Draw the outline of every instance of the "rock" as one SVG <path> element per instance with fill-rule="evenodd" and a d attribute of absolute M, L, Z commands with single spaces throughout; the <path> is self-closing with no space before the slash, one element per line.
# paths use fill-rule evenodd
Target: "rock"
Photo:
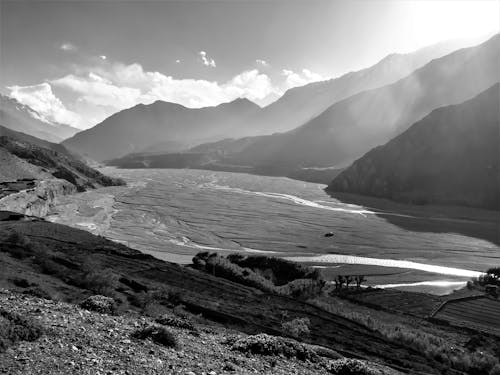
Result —
<path fill-rule="evenodd" d="M 110 314 L 114 313 L 115 309 L 115 302 L 112 298 L 100 295 L 95 295 L 89 297 L 80 304 L 80 307 L 92 311 L 94 311 L 105 314 Z"/>

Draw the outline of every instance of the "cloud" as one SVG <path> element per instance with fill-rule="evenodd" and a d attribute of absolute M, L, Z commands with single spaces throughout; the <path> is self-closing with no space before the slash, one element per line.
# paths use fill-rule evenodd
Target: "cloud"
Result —
<path fill-rule="evenodd" d="M 81 120 L 81 116 L 76 113 L 69 110 L 64 106 L 60 99 L 55 96 L 49 83 L 41 83 L 41 84 L 29 86 L 13 86 L 7 87 L 10 91 L 9 96 L 17 100 L 21 103 L 30 107 L 38 113 L 40 120 L 53 124 L 54 123 L 58 123 L 78 125 Z"/>
<path fill-rule="evenodd" d="M 61 44 L 59 48 L 64 51 L 75 51 L 77 48 L 73 44 L 69 43 L 66 42 L 66 43 Z"/>
<path fill-rule="evenodd" d="M 256 59 L 255 62 L 259 65 L 265 67 L 269 66 L 268 62 L 266 60 L 260 59 Z"/>
<path fill-rule="evenodd" d="M 30 106 L 41 114 L 47 121 L 67 123 L 76 127 L 87 128 L 92 126 L 118 111 L 135 106 L 140 103 L 149 104 L 157 100 L 161 100 L 176 103 L 193 108 L 219 105 L 242 97 L 247 98 L 261 105 L 266 105 L 280 97 L 286 89 L 322 79 L 321 76 L 305 69 L 297 73 L 291 70 L 283 69 L 275 82 L 266 74 L 256 69 L 246 70 L 223 82 L 212 81 L 201 79 L 180 79 L 155 71 L 146 71 L 139 63 L 127 64 L 107 61 L 104 65 L 100 63 L 92 66 L 74 66 L 71 74 L 37 85 L 24 87 L 16 86 L 10 87 L 11 95 L 23 103 Z M 51 91 L 56 88 L 65 105 Z"/>
<path fill-rule="evenodd" d="M 301 73 L 297 73 L 291 70 L 283 69 L 281 74 L 286 77 L 285 80 L 285 86 L 287 89 L 295 87 L 302 86 L 309 83 L 320 81 L 325 79 L 324 77 L 307 69 L 302 69 Z"/>
<path fill-rule="evenodd" d="M 207 53 L 204 51 L 200 51 L 199 54 L 204 65 L 210 67 L 215 68 L 216 66 L 215 60 L 207 56 Z"/>
<path fill-rule="evenodd" d="M 107 56 L 103 55 L 98 56 L 103 60 L 106 60 L 107 58 Z"/>
<path fill-rule="evenodd" d="M 177 64 L 181 63 L 181 61 L 182 60 L 178 59 L 175 61 Z"/>

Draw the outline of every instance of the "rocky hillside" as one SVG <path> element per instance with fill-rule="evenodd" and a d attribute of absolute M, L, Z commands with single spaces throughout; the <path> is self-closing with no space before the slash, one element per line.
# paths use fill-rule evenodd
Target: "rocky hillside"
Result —
<path fill-rule="evenodd" d="M 399 136 L 382 146 L 373 149 L 334 179 L 328 187 L 328 191 L 348 192 L 388 198 L 401 201 L 419 204 L 432 203 L 442 203 L 464 205 L 496 209 L 500 209 L 500 177 L 499 156 L 500 124 L 499 99 L 500 85 L 496 84 L 474 98 L 461 104 L 440 108 L 434 111 Z"/>
<path fill-rule="evenodd" d="M 34 110 L 28 106 L 22 104 L 15 99 L 0 95 L 0 124 L 13 130 L 25 133 L 50 142 L 59 142 L 75 134 L 79 130 L 70 126 L 61 124 L 54 124 L 44 121 L 40 115 Z"/>
<path fill-rule="evenodd" d="M 119 185 L 124 183 L 123 181 L 105 176 L 98 171 L 88 166 L 77 157 L 68 152 L 62 145 L 52 143 L 21 133 L 0 126 L 0 207 L 10 210 L 43 217 L 47 213 L 57 196 L 69 194 L 79 191 L 102 186 Z"/>

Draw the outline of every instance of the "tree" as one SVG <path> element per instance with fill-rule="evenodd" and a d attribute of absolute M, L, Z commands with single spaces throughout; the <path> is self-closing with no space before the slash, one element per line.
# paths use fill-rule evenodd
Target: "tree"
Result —
<path fill-rule="evenodd" d="M 354 278 L 352 276 L 348 275 L 345 277 L 346 287 L 349 288 L 350 282 L 351 284 L 354 280 Z"/>
<path fill-rule="evenodd" d="M 358 289 L 360 288 L 362 283 L 366 281 L 366 279 L 364 275 L 357 275 L 355 278 L 356 285 Z"/>

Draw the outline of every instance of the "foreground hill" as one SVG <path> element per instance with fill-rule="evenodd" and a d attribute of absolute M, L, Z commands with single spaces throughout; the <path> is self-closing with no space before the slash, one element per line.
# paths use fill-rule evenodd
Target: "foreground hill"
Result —
<path fill-rule="evenodd" d="M 500 80 L 498 67 L 500 63 L 500 36 L 496 35 L 479 46 L 463 49 L 438 59 L 432 61 L 412 74 L 390 85 L 360 93 L 334 104 L 320 115 L 303 126 L 288 132 L 246 140 L 244 148 L 232 154 L 223 151 L 231 147 L 227 144 L 217 151 L 224 156 L 220 159 L 227 164 L 248 166 L 261 173 L 284 175 L 301 167 L 322 167 L 345 166 L 370 149 L 386 142 L 406 129 L 413 123 L 440 106 L 460 103 L 478 94 Z"/>
<path fill-rule="evenodd" d="M 322 346 L 348 357 L 360 358 L 379 362 L 395 368 L 416 373 L 460 373 L 450 369 L 446 361 L 431 350 L 431 342 L 424 346 L 429 355 L 420 348 L 422 343 L 409 331 L 405 341 L 398 337 L 384 336 L 377 330 L 304 301 L 277 294 L 268 293 L 204 272 L 163 261 L 84 231 L 31 218 L 6 214 L 0 216 L 0 266 L 5 272 L 0 273 L 0 286 L 39 296 L 56 296 L 64 301 L 79 302 L 90 295 L 97 293 L 112 296 L 117 302 L 117 311 L 127 314 L 136 312 L 139 307 L 145 313 L 155 316 L 173 307 L 188 314 L 202 314 L 203 318 L 215 321 L 249 334 L 265 333 L 283 336 L 288 335 L 282 322 L 297 318 L 309 320 L 310 334 L 300 337 L 303 342 Z M 120 330 L 117 326 L 117 321 L 111 321 L 105 332 L 101 332 L 100 339 L 107 337 L 114 340 L 121 340 L 117 334 L 130 331 L 132 325 L 127 321 Z M 429 330 L 428 325 L 420 320 L 417 324 L 419 333 L 426 340 L 430 339 L 423 333 Z M 85 345 L 76 349 L 67 348 L 74 352 L 89 350 L 95 355 L 95 351 L 105 349 Z M 38 312 L 36 308 L 28 310 L 47 321 L 44 309 Z M 461 347 L 452 355 L 469 356 L 469 352 Z M 398 317 L 397 329 L 390 332 L 406 332 Z M 461 333 L 456 332 L 451 335 L 443 333 L 448 337 L 459 334 L 459 341 L 464 340 Z M 71 310 L 62 306 L 52 305 L 55 310 Z M 97 320 L 98 327 L 104 325 L 95 318 L 88 316 L 91 322 Z M 474 361 L 481 360 L 483 354 L 476 353 Z M 67 318 L 78 317 L 83 315 L 76 312 Z M 332 309 L 339 309 L 337 302 L 333 302 Z M 67 326 L 68 322 L 61 320 L 61 327 Z M 101 351 L 100 359 L 109 357 Z M 155 353 L 162 352 L 148 345 Z M 54 317 L 58 322 L 64 315 Z M 68 340 L 64 339 L 64 345 L 69 346 Z"/>
<path fill-rule="evenodd" d="M 500 209 L 500 171 L 499 167 L 500 125 L 500 84 L 496 84 L 472 99 L 460 104 L 436 109 L 427 116 L 413 125 L 403 133 L 383 146 L 377 147 L 356 161 L 332 181 L 326 190 L 362 194 L 421 204 L 426 203 L 446 203 Z"/>
<path fill-rule="evenodd" d="M 79 133 L 62 143 L 69 149 L 99 161 L 120 157 L 129 153 L 146 150 L 153 151 L 160 149 L 170 151 L 175 151 L 187 148 L 195 144 L 215 140 L 229 136 L 234 137 L 239 137 L 247 135 L 252 132 L 241 122 L 249 115 L 259 110 L 260 107 L 246 99 L 238 99 L 232 102 L 213 107 L 194 109 L 177 104 L 159 101 L 149 105 L 140 104 L 132 108 L 116 113 L 91 129 Z"/>
<path fill-rule="evenodd" d="M 15 131 L 22 132 L 50 142 L 59 142 L 74 135 L 79 130 L 70 126 L 61 124 L 50 124 L 42 120 L 39 114 L 34 110 L 28 106 L 21 104 L 15 99 L 0 95 L 0 124 Z"/>

